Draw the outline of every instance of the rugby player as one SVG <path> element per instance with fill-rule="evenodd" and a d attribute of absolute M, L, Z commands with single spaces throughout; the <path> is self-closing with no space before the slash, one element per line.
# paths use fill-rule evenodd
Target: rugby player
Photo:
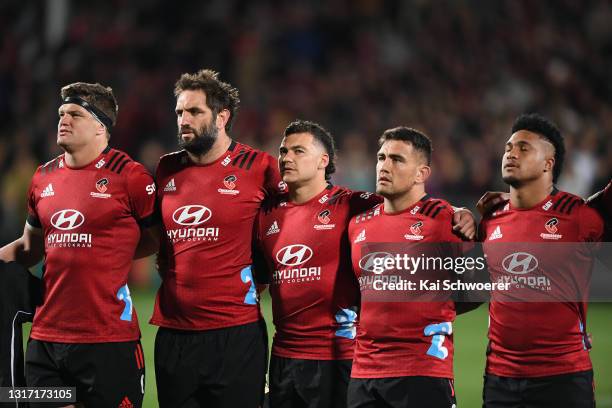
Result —
<path fill-rule="evenodd" d="M 270 407 L 346 407 L 346 393 L 350 375 L 359 303 L 359 290 L 351 268 L 348 239 L 346 235 L 349 218 L 381 202 L 381 197 L 367 192 L 354 192 L 349 189 L 332 185 L 330 179 L 335 170 L 335 143 L 330 133 L 320 125 L 309 121 L 297 120 L 287 125 L 279 150 L 278 163 L 282 179 L 287 185 L 288 192 L 276 197 L 266 204 L 258 219 L 258 241 L 269 271 L 269 279 L 275 329 L 270 370 Z"/>
<path fill-rule="evenodd" d="M 262 200 L 280 189 L 280 179 L 275 159 L 268 154 L 234 140 L 228 135 L 237 114 L 239 102 L 238 90 L 219 79 L 217 72 L 205 69 L 194 73 L 184 73 L 176 83 L 175 88 L 179 151 L 163 156 L 157 166 L 158 204 L 162 216 L 164 235 L 161 243 L 158 263 L 162 281 L 157 296 L 151 323 L 160 327 L 155 340 L 155 367 L 160 407 L 258 407 L 263 399 L 267 358 L 267 331 L 260 312 L 256 284 L 254 279 L 252 250 L 255 222 Z"/>
<path fill-rule="evenodd" d="M 7 262 L 15 261 L 29 268 L 44 259 L 44 293 L 42 303 L 36 310 L 26 354 L 25 372 L 27 385 L 32 387 L 69 386 L 76 387 L 76 400 L 88 407 L 140 407 L 143 399 L 145 370 L 138 323 L 128 287 L 128 275 L 134 256 L 147 256 L 155 250 L 155 185 L 151 176 L 142 165 L 134 161 L 126 154 L 109 146 L 109 138 L 117 118 L 117 103 L 111 88 L 96 84 L 78 82 L 62 87 L 57 134 L 57 143 L 65 153 L 38 168 L 32 179 L 28 194 L 28 216 L 22 237 L 0 249 L 0 260 Z M 65 402 L 30 403 L 34 407 L 66 406 Z"/>
<path fill-rule="evenodd" d="M 353 268 L 361 283 L 361 308 L 351 378 L 348 390 L 348 408 L 421 406 L 447 408 L 455 406 L 456 402 L 453 381 L 453 323 L 456 313 L 455 304 L 450 295 L 441 291 L 420 297 L 406 292 L 406 301 L 389 301 L 377 294 L 375 281 L 387 278 L 389 273 L 366 276 L 370 271 L 368 259 L 382 253 L 387 247 L 370 248 L 380 243 L 393 243 L 417 257 L 425 246 L 433 248 L 442 243 L 460 243 L 461 239 L 453 233 L 453 208 L 447 201 L 433 198 L 426 193 L 426 182 L 431 173 L 430 165 L 432 148 L 430 138 L 418 131 L 404 126 L 385 131 L 380 139 L 376 172 L 376 191 L 384 198 L 384 202 L 352 219 L 349 226 Z M 449 249 L 447 254 L 443 251 L 440 255 L 455 255 L 456 251 Z M 416 301 L 420 299 L 427 299 L 433 301 Z"/>
<path fill-rule="evenodd" d="M 508 203 L 501 197 L 497 206 L 483 216 L 479 232 L 487 257 L 492 280 L 508 278 L 515 279 L 517 284 L 529 297 L 522 297 L 511 294 L 495 294 L 489 308 L 489 340 L 483 397 L 485 407 L 593 407 L 595 403 L 592 365 L 589 355 L 590 343 L 586 328 L 587 305 L 583 298 L 593 260 L 587 247 L 576 245 L 571 249 L 566 245 L 557 250 L 553 243 L 577 243 L 600 241 L 603 233 L 602 218 L 579 197 L 559 190 L 554 185 L 562 170 L 565 151 L 562 135 L 553 123 L 538 114 L 527 114 L 517 118 L 512 128 L 511 136 L 507 141 L 501 167 L 502 179 L 510 188 Z M 572 288 L 572 292 L 584 294 L 574 299 L 560 296 L 563 288 Z"/>

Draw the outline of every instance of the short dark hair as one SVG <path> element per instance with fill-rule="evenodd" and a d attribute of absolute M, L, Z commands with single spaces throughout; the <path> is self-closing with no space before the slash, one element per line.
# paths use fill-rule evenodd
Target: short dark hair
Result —
<path fill-rule="evenodd" d="M 433 150 L 431 139 L 423 133 L 415 129 L 403 126 L 400 126 L 392 129 L 385 130 L 378 142 L 380 148 L 386 141 L 393 140 L 403 141 L 412 145 L 413 149 L 423 154 L 426 160 L 427 165 L 431 166 L 431 158 Z"/>
<path fill-rule="evenodd" d="M 329 162 L 325 169 L 325 179 L 330 180 L 331 176 L 335 171 L 335 161 L 336 151 L 334 138 L 324 127 L 317 123 L 310 121 L 298 119 L 290 123 L 286 128 L 284 132 L 284 137 L 294 134 L 303 133 L 308 133 L 312 135 L 315 140 L 322 144 L 329 157 Z"/>
<path fill-rule="evenodd" d="M 230 131 L 238 111 L 240 102 L 238 89 L 227 83 L 219 80 L 219 73 L 209 69 L 203 69 L 193 74 L 187 73 L 182 74 L 175 84 L 174 94 L 177 98 L 180 93 L 186 90 L 200 90 L 204 92 L 206 96 L 206 104 L 211 110 L 215 117 L 221 110 L 226 109 L 230 112 L 230 117 L 225 127 L 226 131 Z"/>
<path fill-rule="evenodd" d="M 542 116 L 536 113 L 521 114 L 515 121 L 512 127 L 512 134 L 513 134 L 521 130 L 526 130 L 537 134 L 547 140 L 554 146 L 555 152 L 554 156 L 555 160 L 553 168 L 553 182 L 556 182 L 562 170 L 564 161 L 565 151 L 564 140 L 558 128 L 553 122 Z"/>
<path fill-rule="evenodd" d="M 60 95 L 62 100 L 71 97 L 77 97 L 82 99 L 99 110 L 111 119 L 113 127 L 116 123 L 118 112 L 118 105 L 112 89 L 111 87 L 106 87 L 98 83 L 93 83 L 77 82 L 65 86 L 61 88 Z M 106 130 L 110 132 L 110 128 Z"/>

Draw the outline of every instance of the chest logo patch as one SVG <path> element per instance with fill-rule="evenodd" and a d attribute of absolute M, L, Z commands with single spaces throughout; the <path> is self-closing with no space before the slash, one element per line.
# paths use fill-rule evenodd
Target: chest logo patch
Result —
<path fill-rule="evenodd" d="M 544 226 L 547 233 L 541 233 L 540 236 L 541 238 L 549 240 L 557 240 L 562 238 L 562 234 L 557 234 L 558 230 L 559 221 L 557 218 L 553 217 L 546 222 Z"/>
<path fill-rule="evenodd" d="M 223 184 L 229 189 L 235 189 L 236 185 L 235 182 L 237 181 L 237 177 L 234 175 L 230 175 L 226 177 L 225 177 L 223 181 Z"/>
<path fill-rule="evenodd" d="M 503 236 L 501 229 L 502 228 L 498 225 L 490 235 L 489 237 L 489 241 L 495 240 L 497 239 L 501 239 Z"/>
<path fill-rule="evenodd" d="M 376 267 L 384 264 L 386 259 L 392 259 L 394 258 L 392 254 L 387 252 L 372 252 L 365 255 L 360 259 L 359 263 L 359 267 L 364 271 L 379 274 L 383 273 L 384 269 L 380 270 Z"/>
<path fill-rule="evenodd" d="M 106 178 L 102 178 L 96 182 L 96 189 L 101 193 L 105 193 L 107 190 L 107 185 L 109 184 L 109 180 Z"/>
<path fill-rule="evenodd" d="M 364 229 L 360 231 L 360 232 L 355 239 L 354 242 L 356 244 L 360 242 L 365 241 L 366 237 L 366 230 Z"/>
<path fill-rule="evenodd" d="M 170 179 L 162 191 L 166 192 L 173 192 L 177 191 L 177 190 L 174 178 Z"/>
<path fill-rule="evenodd" d="M 80 212 L 76 210 L 72 209 L 65 209 L 57 212 L 52 215 L 50 220 L 52 225 L 56 228 L 62 230 L 71 230 L 77 228 L 83 224 L 85 220 L 84 215 Z"/>
<path fill-rule="evenodd" d="M 317 218 L 320 222 L 324 224 L 328 224 L 330 220 L 329 216 L 331 212 L 328 210 L 323 210 L 318 214 Z"/>
<path fill-rule="evenodd" d="M 534 270 L 538 267 L 538 261 L 536 257 L 528 253 L 524 252 L 518 252 L 509 255 L 504 258 L 502 262 L 502 266 L 505 271 L 511 273 L 511 274 L 522 275 L 526 274 Z"/>
<path fill-rule="evenodd" d="M 240 191 L 236 189 L 236 183 L 238 179 L 234 174 L 226 176 L 223 180 L 223 184 L 225 188 L 219 188 L 218 191 L 219 193 L 227 195 L 236 195 L 240 193 Z"/>
<path fill-rule="evenodd" d="M 321 223 L 319 224 L 315 224 L 314 227 L 317 230 L 327 230 L 335 228 L 335 224 L 330 224 L 328 223 L 332 220 L 330 219 L 331 211 L 328 209 L 326 209 L 322 211 L 317 215 L 317 220 Z"/>
<path fill-rule="evenodd" d="M 109 180 L 106 178 L 102 178 L 96 182 L 95 187 L 97 191 L 98 192 L 91 192 L 90 195 L 91 196 L 95 198 L 102 198 L 106 199 L 111 197 L 111 194 L 106 193 L 106 192 L 108 188 Z"/>
<path fill-rule="evenodd" d="M 275 220 L 271 226 L 269 228 L 266 233 L 266 236 L 268 236 L 279 233 L 280 231 L 280 229 L 278 225 L 278 222 Z"/>
<path fill-rule="evenodd" d="M 276 255 L 276 260 L 283 265 L 288 266 L 295 266 L 300 265 L 306 262 L 313 256 L 313 252 L 311 248 L 305 245 L 299 244 L 292 245 L 286 246 L 279 250 Z"/>
<path fill-rule="evenodd" d="M 41 198 L 53 196 L 55 195 L 52 184 L 51 183 L 46 187 L 44 189 L 40 195 Z"/>
<path fill-rule="evenodd" d="M 408 240 L 421 240 L 425 237 L 422 235 L 422 231 L 421 227 L 423 226 L 423 222 L 422 221 L 418 221 L 416 222 L 410 226 L 410 234 L 406 234 L 405 233 L 404 238 Z"/>
<path fill-rule="evenodd" d="M 209 220 L 212 216 L 212 211 L 206 207 L 201 205 L 186 205 L 188 206 L 183 206 L 175 210 L 172 217 L 175 222 L 180 225 L 187 226 L 192 226 L 199 225 Z"/>

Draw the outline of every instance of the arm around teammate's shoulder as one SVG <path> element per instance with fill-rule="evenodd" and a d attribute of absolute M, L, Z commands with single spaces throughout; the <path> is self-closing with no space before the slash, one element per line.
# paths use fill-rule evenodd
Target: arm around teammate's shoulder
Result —
<path fill-rule="evenodd" d="M 134 162 L 130 167 L 127 178 L 127 190 L 132 214 L 140 228 L 140 238 L 134 254 L 134 259 L 143 258 L 155 254 L 159 248 L 161 234 L 160 215 L 156 205 L 156 185 L 152 177 L 146 169 L 140 163 Z"/>

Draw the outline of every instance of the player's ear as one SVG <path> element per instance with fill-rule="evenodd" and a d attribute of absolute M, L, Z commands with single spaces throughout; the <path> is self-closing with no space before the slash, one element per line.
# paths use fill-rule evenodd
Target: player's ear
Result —
<path fill-rule="evenodd" d="M 108 139 L 109 138 L 109 134 L 107 131 L 106 127 L 101 123 L 97 122 L 96 135 L 99 136 L 103 136 L 103 137 Z"/>
<path fill-rule="evenodd" d="M 422 164 L 424 165 L 419 165 L 417 168 L 417 172 L 415 180 L 418 183 L 423 183 L 428 179 L 431 174 L 431 170 L 430 166 L 426 165 Z"/>
<path fill-rule="evenodd" d="M 324 169 L 328 166 L 329 162 L 329 156 L 327 153 L 323 153 L 320 158 L 319 160 L 319 164 L 318 169 Z"/>
<path fill-rule="evenodd" d="M 544 166 L 544 172 L 552 172 L 554 167 L 555 161 L 554 157 L 549 157 L 551 158 L 545 159 Z"/>
<path fill-rule="evenodd" d="M 216 119 L 216 126 L 219 130 L 224 129 L 230 118 L 231 114 L 228 109 L 223 109 L 217 114 Z"/>

